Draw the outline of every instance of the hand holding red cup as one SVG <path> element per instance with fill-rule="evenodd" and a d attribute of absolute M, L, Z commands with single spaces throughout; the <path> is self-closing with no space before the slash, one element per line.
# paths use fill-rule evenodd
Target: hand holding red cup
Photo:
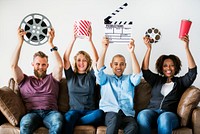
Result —
<path fill-rule="evenodd" d="M 181 20 L 180 30 L 179 35 L 179 37 L 180 39 L 186 35 L 188 35 L 192 22 L 189 20 Z"/>

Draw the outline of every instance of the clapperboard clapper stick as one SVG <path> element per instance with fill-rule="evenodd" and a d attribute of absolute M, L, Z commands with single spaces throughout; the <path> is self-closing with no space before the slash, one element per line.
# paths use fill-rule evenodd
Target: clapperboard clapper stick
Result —
<path fill-rule="evenodd" d="M 110 43 L 121 44 L 128 44 L 132 36 L 132 28 L 133 22 L 131 21 L 120 21 L 114 20 L 116 21 L 111 21 L 112 17 L 116 15 L 118 15 L 118 13 L 126 7 L 129 5 L 126 3 L 124 4 L 117 9 L 110 15 L 104 19 L 105 29 L 105 34 L 109 39 Z"/>

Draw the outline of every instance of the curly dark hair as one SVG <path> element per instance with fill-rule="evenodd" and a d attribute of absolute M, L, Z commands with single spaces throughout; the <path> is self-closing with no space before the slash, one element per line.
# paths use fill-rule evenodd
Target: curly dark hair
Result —
<path fill-rule="evenodd" d="M 163 69 L 163 64 L 166 59 L 171 59 L 173 61 L 175 68 L 175 74 L 173 75 L 176 75 L 180 72 L 181 68 L 182 65 L 180 60 L 179 57 L 178 57 L 174 55 L 162 55 L 157 59 L 156 63 L 155 67 L 156 65 L 156 69 L 159 74 L 163 75 L 163 71 L 162 67 Z"/>

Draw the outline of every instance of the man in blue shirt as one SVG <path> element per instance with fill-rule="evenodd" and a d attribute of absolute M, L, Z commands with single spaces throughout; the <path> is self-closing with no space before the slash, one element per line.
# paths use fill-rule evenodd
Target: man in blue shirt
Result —
<path fill-rule="evenodd" d="M 113 71 L 114 75 L 111 75 L 105 74 L 103 70 L 105 69 L 104 62 L 106 54 L 107 49 L 109 45 L 109 41 L 108 38 L 103 38 L 102 45 L 102 52 L 100 57 L 97 63 L 97 68 L 95 71 L 96 78 L 97 82 L 101 87 L 101 98 L 99 106 L 105 113 L 105 124 L 107 127 L 106 133 L 109 134 L 116 134 L 118 133 L 118 129 L 124 129 L 124 133 L 127 134 L 136 134 L 137 132 L 137 124 L 134 117 L 135 116 L 133 97 L 134 99 L 134 87 L 138 85 L 140 82 L 142 75 L 139 64 L 135 55 L 134 50 L 135 46 L 134 41 L 132 38 L 128 46 L 128 49 L 130 53 L 132 62 L 132 67 L 133 73 L 129 75 L 123 75 L 123 73 L 126 67 L 126 62 L 124 56 L 118 54 L 114 56 L 110 65 Z"/>

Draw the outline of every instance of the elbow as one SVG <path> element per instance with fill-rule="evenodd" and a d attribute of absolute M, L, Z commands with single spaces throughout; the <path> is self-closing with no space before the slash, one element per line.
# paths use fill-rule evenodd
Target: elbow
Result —
<path fill-rule="evenodd" d="M 12 70 L 15 70 L 18 66 L 14 64 L 11 64 L 10 67 Z"/>
<path fill-rule="evenodd" d="M 64 66 L 62 62 L 61 64 L 58 65 L 59 70 L 63 70 Z"/>

